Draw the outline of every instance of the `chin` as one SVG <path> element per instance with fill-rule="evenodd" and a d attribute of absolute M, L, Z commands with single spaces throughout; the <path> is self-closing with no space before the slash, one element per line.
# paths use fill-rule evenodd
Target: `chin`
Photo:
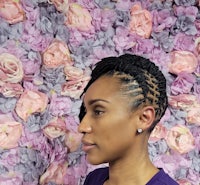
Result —
<path fill-rule="evenodd" d="M 87 159 L 88 163 L 92 164 L 93 165 L 99 165 L 104 163 L 108 163 L 106 162 L 104 161 L 106 160 L 101 160 L 101 159 L 97 157 L 99 156 L 91 157 L 93 156 L 88 156 L 87 154 Z"/>

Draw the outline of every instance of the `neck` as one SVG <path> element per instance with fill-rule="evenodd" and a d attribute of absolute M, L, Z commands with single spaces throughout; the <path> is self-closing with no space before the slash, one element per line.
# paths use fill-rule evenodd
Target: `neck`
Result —
<path fill-rule="evenodd" d="M 149 158 L 148 152 L 147 148 L 144 153 L 144 149 L 143 147 L 140 151 L 136 153 L 135 151 L 139 150 L 134 149 L 134 151 L 135 152 L 131 152 L 131 155 L 126 156 L 122 158 L 110 163 L 109 166 L 109 179 L 103 184 L 106 185 L 124 185 L 125 181 L 127 185 L 143 185 L 147 183 L 158 171 L 158 170 L 152 163 Z"/>

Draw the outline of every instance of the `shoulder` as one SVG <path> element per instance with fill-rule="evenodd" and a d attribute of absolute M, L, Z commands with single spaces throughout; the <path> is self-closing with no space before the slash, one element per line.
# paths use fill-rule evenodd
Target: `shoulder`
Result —
<path fill-rule="evenodd" d="M 108 179 L 109 174 L 109 170 L 108 167 L 104 167 L 106 168 L 100 168 L 96 169 L 88 174 L 85 180 L 84 185 L 103 185 L 103 183 L 104 183 L 106 179 Z"/>
<path fill-rule="evenodd" d="M 145 185 L 178 185 L 178 183 L 171 178 L 167 173 L 165 173 L 163 169 L 160 169 L 160 171 Z"/>

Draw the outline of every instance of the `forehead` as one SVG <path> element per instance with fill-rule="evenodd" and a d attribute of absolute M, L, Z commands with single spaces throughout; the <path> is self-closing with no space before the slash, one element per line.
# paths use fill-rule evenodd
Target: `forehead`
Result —
<path fill-rule="evenodd" d="M 84 97 L 84 101 L 87 101 L 93 99 L 101 99 L 105 98 L 106 99 L 110 99 L 115 96 L 117 95 L 118 96 L 123 94 L 120 91 L 121 86 L 119 81 L 118 79 L 111 76 L 103 76 L 98 79 L 92 84 L 91 85 L 86 92 Z"/>

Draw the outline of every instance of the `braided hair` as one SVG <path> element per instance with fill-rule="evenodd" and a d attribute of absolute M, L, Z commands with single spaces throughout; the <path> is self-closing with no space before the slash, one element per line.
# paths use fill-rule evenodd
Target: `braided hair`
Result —
<path fill-rule="evenodd" d="M 150 133 L 156 125 L 164 114 L 168 104 L 166 92 L 166 80 L 163 74 L 156 65 L 149 60 L 140 56 L 128 54 L 125 54 L 118 57 L 111 57 L 105 58 L 98 62 L 93 70 L 91 75 L 91 79 L 88 83 L 84 90 L 83 95 L 93 82 L 102 76 L 111 76 L 119 79 L 122 85 L 123 93 L 131 97 L 134 97 L 134 102 L 132 102 L 132 108 L 135 109 L 141 106 L 145 106 L 150 105 L 154 107 L 155 111 L 155 119 L 151 126 L 149 129 Z M 83 104 L 82 104 L 79 115 L 79 119 L 82 120 L 85 114 L 85 109 Z"/>

